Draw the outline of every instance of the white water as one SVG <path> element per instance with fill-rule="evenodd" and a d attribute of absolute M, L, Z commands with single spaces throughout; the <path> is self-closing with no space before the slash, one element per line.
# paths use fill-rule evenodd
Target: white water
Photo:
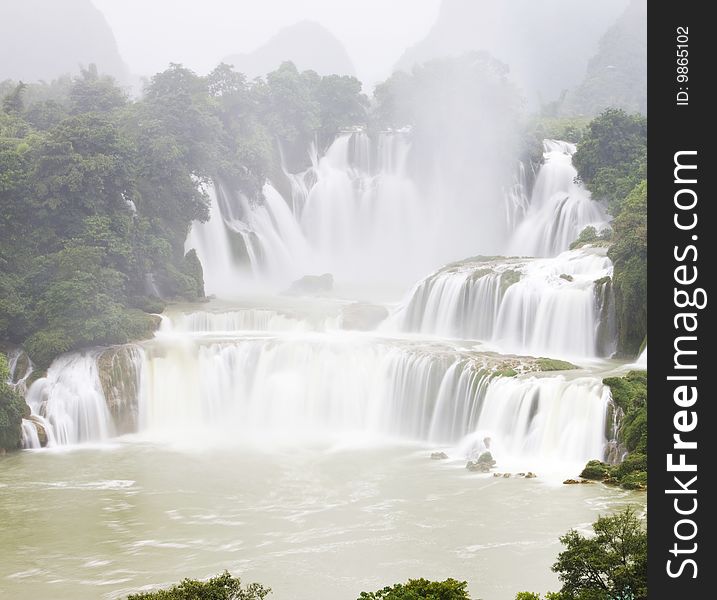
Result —
<path fill-rule="evenodd" d="M 26 400 L 34 415 L 40 418 L 47 432 L 49 446 L 105 440 L 113 436 L 115 432 L 113 423 L 99 377 L 96 352 L 90 352 L 70 353 L 61 356 L 52 363 L 45 377 L 37 379 L 28 390 Z"/>
<path fill-rule="evenodd" d="M 508 250 L 509 255 L 550 257 L 565 251 L 585 227 L 594 226 L 598 232 L 609 226 L 607 216 L 600 204 L 592 200 L 588 191 L 576 181 L 577 173 L 571 159 L 576 150 L 575 145 L 565 142 L 553 140 L 544 140 L 544 163 L 539 172 L 524 219 L 514 232 Z"/>
<path fill-rule="evenodd" d="M 489 340 L 510 352 L 562 356 L 593 357 L 598 355 L 597 334 L 601 316 L 594 281 L 612 275 L 612 265 L 603 248 L 585 248 L 566 252 L 553 259 L 506 259 L 470 260 L 447 266 L 420 282 L 388 322 L 386 328 L 455 338 Z"/>
<path fill-rule="evenodd" d="M 264 186 L 263 200 L 253 203 L 241 194 L 227 189 L 220 183 L 208 191 L 211 199 L 210 219 L 206 224 L 195 223 L 186 242 L 186 249 L 195 248 L 203 265 L 207 292 L 225 298 L 236 297 L 246 290 L 252 278 L 280 290 L 302 275 L 330 272 L 339 280 L 366 283 L 398 281 L 408 283 L 442 264 L 477 252 L 494 253 L 503 251 L 506 237 L 525 212 L 524 197 L 525 178 L 523 172 L 500 195 L 485 180 L 475 180 L 475 187 L 459 195 L 445 181 L 450 178 L 447 174 L 423 175 L 427 181 L 419 185 L 411 174 L 408 164 L 411 147 L 408 133 L 383 133 L 372 139 L 362 131 L 341 135 L 320 158 L 311 150 L 312 167 L 302 173 L 284 173 L 291 197 L 283 198 L 270 181 Z"/>
<path fill-rule="evenodd" d="M 245 334 L 235 331 L 229 335 L 167 327 L 142 351 L 132 351 L 125 366 L 127 380 L 140 380 L 138 399 L 127 399 L 126 406 L 139 405 L 139 430 L 145 439 L 187 443 L 196 440 L 221 445 L 238 441 L 291 444 L 310 439 L 402 439 L 457 447 L 468 436 L 492 437 L 494 455 L 505 463 L 545 468 L 549 464 L 575 464 L 602 455 L 605 444 L 604 421 L 609 398 L 599 380 L 588 377 L 567 380 L 560 376 L 506 378 L 494 377 L 487 373 L 496 360 L 455 346 L 387 338 L 356 332 Z M 31 386 L 28 400 L 35 414 L 43 416 L 52 444 L 69 444 L 110 439 L 116 431 L 97 374 L 96 353 L 68 354 L 55 361 L 47 376 Z"/>

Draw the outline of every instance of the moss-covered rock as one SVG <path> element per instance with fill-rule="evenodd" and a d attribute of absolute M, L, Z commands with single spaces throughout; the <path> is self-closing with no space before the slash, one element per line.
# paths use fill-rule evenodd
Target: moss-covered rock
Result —
<path fill-rule="evenodd" d="M 102 352 L 97 360 L 99 376 L 108 408 L 113 417 L 117 432 L 123 434 L 137 431 L 139 410 L 138 402 L 139 396 L 139 374 L 136 368 L 138 357 L 136 348 L 132 346 L 116 346 Z"/>
<path fill-rule="evenodd" d="M 521 274 L 519 271 L 510 269 L 512 270 L 506 270 L 501 273 L 500 284 L 501 293 L 504 294 L 508 288 L 518 282 L 521 278 Z"/>
<path fill-rule="evenodd" d="M 535 361 L 540 371 L 561 371 L 578 369 L 579 367 L 569 362 L 563 360 L 541 357 Z"/>
<path fill-rule="evenodd" d="M 586 465 L 582 472 L 580 473 L 580 477 L 586 479 L 602 481 L 610 477 L 611 466 L 599 460 L 591 460 Z"/>

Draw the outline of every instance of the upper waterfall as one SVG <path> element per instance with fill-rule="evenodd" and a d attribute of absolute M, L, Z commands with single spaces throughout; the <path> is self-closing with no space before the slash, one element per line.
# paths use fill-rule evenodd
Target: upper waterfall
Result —
<path fill-rule="evenodd" d="M 553 259 L 476 258 L 449 265 L 419 282 L 385 325 L 386 329 L 467 339 L 490 340 L 504 350 L 521 353 L 556 355 L 568 357 L 610 356 L 615 349 L 614 312 L 611 288 L 599 283 L 612 275 L 612 264 L 603 248 L 584 248 L 564 253 Z"/>
<path fill-rule="evenodd" d="M 564 141 L 544 140 L 544 163 L 539 171 L 524 219 L 513 234 L 507 252 L 512 255 L 550 257 L 565 251 L 585 227 L 593 226 L 599 231 L 608 226 L 608 218 L 602 206 L 590 198 L 590 194 L 577 180 L 578 174 L 572 163 L 572 156 L 576 150 L 575 145 Z"/>
<path fill-rule="evenodd" d="M 437 165 L 417 175 L 411 161 L 411 132 L 386 132 L 373 135 L 356 131 L 340 135 L 320 157 L 314 147 L 310 148 L 311 166 L 302 173 L 283 172 L 283 181 L 266 182 L 261 199 L 253 201 L 218 181 L 210 191 L 210 221 L 193 225 L 185 248 L 195 248 L 203 265 L 207 292 L 224 297 L 235 297 L 252 277 L 283 287 L 304 274 L 330 272 L 340 280 L 363 283 L 398 282 L 406 284 L 442 264 L 478 253 L 501 253 L 510 227 L 517 221 L 515 192 L 525 181 L 493 185 L 484 174 L 458 193 L 450 186 L 455 184 L 452 175 Z"/>

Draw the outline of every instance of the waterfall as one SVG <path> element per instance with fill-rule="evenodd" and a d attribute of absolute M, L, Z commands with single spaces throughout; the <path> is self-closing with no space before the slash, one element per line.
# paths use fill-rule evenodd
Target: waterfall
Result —
<path fill-rule="evenodd" d="M 319 331 L 339 328 L 339 317 L 313 318 L 306 316 L 292 315 L 283 313 L 276 310 L 260 308 L 247 308 L 238 310 L 229 310 L 220 312 L 198 311 L 176 314 L 162 323 L 160 331 L 165 334 L 174 333 L 195 333 L 199 334 L 208 333 L 250 331 L 270 331 L 274 332 L 285 331 Z"/>
<path fill-rule="evenodd" d="M 332 273 L 336 279 L 360 283 L 409 282 L 440 265 L 478 252 L 495 253 L 503 250 L 505 236 L 522 219 L 526 211 L 526 178 L 522 164 L 513 180 L 496 186 L 489 176 L 491 171 L 475 177 L 475 186 L 466 186 L 458 194 L 454 174 L 442 172 L 435 166 L 416 177 L 410 161 L 411 149 L 410 132 L 386 132 L 370 136 L 361 130 L 340 135 L 320 157 L 313 146 L 309 151 L 311 166 L 303 173 L 282 172 L 283 181 L 267 182 L 261 198 L 251 200 L 219 181 L 207 190 L 211 201 L 209 222 L 194 224 L 186 241 L 186 249 L 195 248 L 204 269 L 207 292 L 227 299 L 246 289 L 247 279 L 284 287 L 305 274 Z"/>
<path fill-rule="evenodd" d="M 80 353 L 70 353 L 61 356 L 52 363 L 45 377 L 37 379 L 29 388 L 26 399 L 34 416 L 40 419 L 46 431 L 49 445 L 62 445 L 107 439 L 115 433 L 111 417 L 100 382 L 97 361 L 98 353 L 89 351 Z"/>
<path fill-rule="evenodd" d="M 458 352 L 452 348 L 369 337 L 351 332 L 293 337 L 248 337 L 229 342 L 209 340 L 188 344 L 158 344 L 147 349 L 143 375 L 141 427 L 148 435 L 198 436 L 205 430 L 218 439 L 253 438 L 290 440 L 307 435 L 341 436 L 356 432 L 453 445 L 477 431 L 492 438 L 506 456 L 519 459 L 580 461 L 602 456 L 605 443 L 604 426 L 608 397 L 599 379 L 581 378 L 568 381 L 561 377 L 494 377 L 479 353 Z"/>
<path fill-rule="evenodd" d="M 614 306 L 604 296 L 612 292 L 601 287 L 598 293 L 596 282 L 612 276 L 612 265 L 603 248 L 584 248 L 566 252 L 552 259 L 512 259 L 478 258 L 449 265 L 419 282 L 384 327 L 388 330 L 422 333 L 446 337 L 492 341 L 506 351 L 521 353 L 584 357 L 610 355 L 614 347 Z"/>
<path fill-rule="evenodd" d="M 565 142 L 553 140 L 544 140 L 544 163 L 539 171 L 524 220 L 516 229 L 509 245 L 509 253 L 515 255 L 552 257 L 567 249 L 585 227 L 594 226 L 598 232 L 609 226 L 607 216 L 601 205 L 590 198 L 590 194 L 577 180 L 577 172 L 572 163 L 572 156 L 576 150 L 575 145 Z"/>

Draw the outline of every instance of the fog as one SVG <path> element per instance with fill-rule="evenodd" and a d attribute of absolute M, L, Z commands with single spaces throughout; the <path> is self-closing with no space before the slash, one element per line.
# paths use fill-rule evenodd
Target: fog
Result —
<path fill-rule="evenodd" d="M 364 82 L 374 83 L 386 77 L 405 49 L 425 36 L 437 16 L 440 0 L 352 0 L 337 2 L 333 0 L 207 0 L 203 2 L 186 0 L 92 0 L 104 14 L 115 33 L 120 52 L 134 73 L 150 75 L 166 67 L 169 62 L 180 62 L 200 72 L 209 71 L 222 58 L 232 54 L 250 52 L 270 39 L 278 30 L 304 20 L 314 21 L 325 27 L 342 42 L 355 64 L 358 77 Z"/>

